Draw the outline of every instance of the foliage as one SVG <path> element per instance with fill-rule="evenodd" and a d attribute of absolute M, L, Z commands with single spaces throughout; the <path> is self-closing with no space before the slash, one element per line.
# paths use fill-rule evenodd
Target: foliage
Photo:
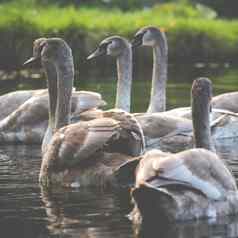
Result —
<path fill-rule="evenodd" d="M 165 2 L 162 0 L 128 0 L 124 1 L 120 0 L 89 0 L 91 1 L 85 0 L 34 0 L 39 4 L 47 4 L 45 5 L 52 4 L 56 4 L 62 6 L 70 5 L 81 6 L 86 6 L 90 7 L 95 6 L 99 7 L 99 6 L 103 7 L 114 8 L 118 8 L 122 10 L 131 10 L 137 8 L 142 8 L 152 6 L 157 3 Z"/>
<path fill-rule="evenodd" d="M 52 4 L 60 6 L 65 6 L 72 5 L 76 6 L 101 7 L 114 8 L 118 8 L 122 10 L 129 10 L 142 9 L 148 7 L 152 7 L 157 4 L 164 3 L 185 4 L 195 5 L 198 3 L 209 7 L 217 12 L 219 16 L 231 18 L 232 17 L 238 17 L 238 13 L 237 9 L 238 5 L 238 0 L 0 0 L 0 3 L 6 2 L 7 3 L 14 1 L 25 3 L 33 3 L 41 5 L 52 5 Z"/>
<path fill-rule="evenodd" d="M 216 11 L 217 11 L 219 16 L 231 18 L 232 17 L 238 17 L 238 10 L 237 12 L 238 5 L 238 1 L 236 0 L 200 0 L 191 0 L 191 2 L 196 3 L 200 3 L 208 6 L 212 8 Z"/>
<path fill-rule="evenodd" d="M 173 3 L 158 5 L 151 9 L 138 10 L 131 12 L 123 12 L 117 9 L 110 10 L 102 8 L 90 8 L 86 7 L 76 8 L 72 6 L 61 8 L 53 5 L 48 7 L 31 5 L 30 2 L 26 5 L 14 2 L 0 5 L 0 30 L 1 40 L 0 51 L 4 58 L 0 63 L 0 68 L 14 68 L 22 63 L 31 53 L 31 48 L 32 42 L 35 38 L 43 36 L 57 36 L 65 38 L 73 49 L 75 57 L 77 63 L 82 62 L 100 40 L 109 35 L 118 34 L 126 37 L 130 37 L 141 27 L 148 25 L 153 25 L 158 26 L 166 31 L 169 40 L 170 60 L 196 61 L 201 60 L 229 60 L 229 58 L 235 58 L 238 53 L 238 21 L 233 21 L 217 20 L 211 19 L 198 9 L 189 6 L 172 4 Z"/>

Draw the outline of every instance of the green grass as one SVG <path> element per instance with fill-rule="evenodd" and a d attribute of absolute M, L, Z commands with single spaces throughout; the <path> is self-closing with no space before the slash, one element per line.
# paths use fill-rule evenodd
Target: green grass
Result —
<path fill-rule="evenodd" d="M 107 36 L 116 34 L 131 38 L 135 32 L 141 27 L 148 25 L 154 25 L 163 28 L 167 33 L 169 41 L 170 57 L 173 60 L 181 60 L 190 61 L 192 56 L 193 61 L 202 60 L 211 60 L 215 61 L 224 60 L 228 60 L 235 57 L 238 53 L 238 21 L 228 21 L 224 20 L 210 19 L 210 14 L 206 14 L 202 11 L 190 6 L 167 4 L 157 6 L 149 10 L 137 10 L 133 12 L 123 12 L 117 9 L 77 8 L 70 6 L 64 8 L 60 8 L 56 6 L 35 6 L 29 2 L 25 3 L 21 2 L 0 5 L 0 51 L 5 55 L 5 61 L 0 63 L 0 67 L 18 65 L 30 52 L 33 39 L 42 36 L 59 36 L 64 38 L 69 42 L 75 53 L 76 60 L 80 59 L 90 52 L 100 40 Z M 75 52 L 76 48 L 79 52 Z"/>

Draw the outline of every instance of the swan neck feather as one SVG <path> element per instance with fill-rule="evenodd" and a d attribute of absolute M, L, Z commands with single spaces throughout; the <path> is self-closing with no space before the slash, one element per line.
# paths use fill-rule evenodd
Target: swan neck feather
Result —
<path fill-rule="evenodd" d="M 55 114 L 56 121 L 55 128 L 56 130 L 60 128 L 69 124 L 70 123 L 71 109 L 71 101 L 73 84 L 74 74 L 74 69 L 73 58 L 70 50 L 70 54 L 67 56 L 62 57 L 58 64 L 56 65 L 57 75 L 57 96 L 56 116 Z"/>
<path fill-rule="evenodd" d="M 211 136 L 210 121 L 210 105 L 209 98 L 202 96 L 198 96 L 196 97 L 192 97 L 192 111 L 193 129 L 193 133 L 195 145 L 196 148 L 204 148 L 213 151 L 214 149 L 212 142 Z"/>
<path fill-rule="evenodd" d="M 153 49 L 153 67 L 152 80 L 150 98 L 149 108 L 148 108 L 147 112 L 151 113 L 156 112 L 161 112 L 166 110 L 166 94 L 167 74 L 167 53 L 168 55 L 167 48 L 167 41 L 165 41 L 164 44 L 156 45 Z"/>
<path fill-rule="evenodd" d="M 115 108 L 118 108 L 123 110 L 127 112 L 130 112 L 131 97 L 132 77 L 132 50 L 130 46 L 129 46 L 124 49 L 124 50 L 122 54 L 118 56 L 117 63 L 117 69 L 118 77 L 117 86 L 116 99 Z"/>

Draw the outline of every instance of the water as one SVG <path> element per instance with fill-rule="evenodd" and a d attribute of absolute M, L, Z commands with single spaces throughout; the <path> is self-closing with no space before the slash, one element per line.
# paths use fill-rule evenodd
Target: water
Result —
<path fill-rule="evenodd" d="M 153 230 L 146 228 L 140 229 L 132 225 L 127 216 L 132 207 L 129 197 L 128 191 L 123 190 L 117 191 L 105 191 L 93 189 L 57 189 L 50 191 L 42 191 L 38 184 L 38 177 L 41 160 L 40 146 L 0 146 L 0 238 L 7 238 L 53 238 L 57 237 L 64 238 L 78 237 L 87 238 L 101 238 L 158 237 L 204 238 L 233 237 L 238 237 L 238 217 L 222 218 L 218 222 L 208 221 L 181 223 L 172 226 L 164 227 Z M 231 90 L 238 90 L 238 85 L 236 81 L 236 70 L 231 68 L 228 69 L 222 66 L 217 67 L 194 68 L 188 73 L 185 68 L 175 68 L 171 67 L 168 90 L 168 108 L 183 105 L 189 105 L 191 79 L 200 76 L 210 76 L 215 84 L 215 93 Z M 97 77 L 89 73 L 82 76 L 82 81 L 76 80 L 77 87 L 81 85 L 81 89 L 89 89 L 102 92 L 111 105 L 115 94 L 114 82 L 108 74 L 104 75 L 98 73 Z M 236 139 L 217 144 L 218 153 L 227 163 L 229 167 L 234 173 L 238 182 L 238 148 Z M 133 107 L 134 111 L 144 111 L 148 101 L 149 81 L 142 80 L 146 74 L 149 79 L 149 72 L 137 78 L 135 85 Z M 2 88 L 2 92 L 10 91 L 16 88 L 36 88 L 44 86 L 44 80 L 31 80 L 27 82 L 22 81 L 20 85 L 13 83 Z M 98 81 L 95 87 L 95 77 Z M 83 78 L 88 77 L 88 82 Z M 146 96 L 141 97 L 144 93 Z"/>

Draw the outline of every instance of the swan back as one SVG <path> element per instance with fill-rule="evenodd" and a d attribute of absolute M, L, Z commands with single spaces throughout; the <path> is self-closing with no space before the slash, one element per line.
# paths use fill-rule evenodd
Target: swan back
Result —
<path fill-rule="evenodd" d="M 142 220 L 147 222 L 156 217 L 162 217 L 166 220 L 172 221 L 181 220 L 187 220 L 221 216 L 235 214 L 238 212 L 238 208 L 237 204 L 238 198 L 238 194 L 235 179 L 219 157 L 214 153 L 204 149 L 192 149 L 180 153 L 167 155 L 160 155 L 160 153 L 156 153 L 145 155 L 141 160 L 137 168 L 136 181 L 136 185 L 132 192 L 132 195 L 135 202 L 135 206 L 131 216 L 136 223 Z"/>

